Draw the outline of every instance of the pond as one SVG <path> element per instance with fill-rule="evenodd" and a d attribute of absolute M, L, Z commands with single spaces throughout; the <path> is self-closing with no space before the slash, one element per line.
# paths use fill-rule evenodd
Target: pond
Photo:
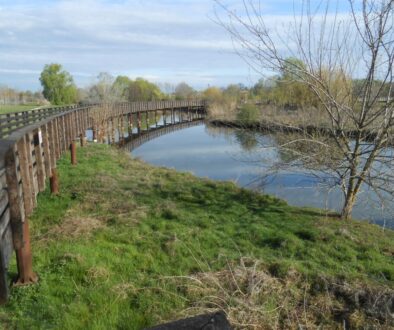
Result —
<path fill-rule="evenodd" d="M 278 170 L 274 174 L 271 170 L 273 165 L 280 164 L 282 155 L 276 148 L 272 147 L 275 143 L 273 136 L 261 133 L 235 129 L 209 126 L 201 122 L 196 126 L 183 129 L 151 139 L 132 150 L 132 155 L 154 165 L 163 166 L 193 173 L 198 176 L 218 180 L 231 180 L 240 186 L 276 196 L 285 200 L 291 205 L 315 207 L 338 212 L 343 202 L 342 192 L 337 188 L 331 188 L 323 183 L 322 176 L 306 169 L 294 170 Z M 380 205 L 379 200 L 373 192 L 364 189 L 363 193 L 359 195 L 358 201 L 354 208 L 353 217 L 359 219 L 366 220 L 387 227 L 394 228 L 393 203 L 386 204 L 384 209 Z"/>

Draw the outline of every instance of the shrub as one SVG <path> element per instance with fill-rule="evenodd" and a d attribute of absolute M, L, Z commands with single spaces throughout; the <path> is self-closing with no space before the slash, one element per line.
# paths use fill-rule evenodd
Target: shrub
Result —
<path fill-rule="evenodd" d="M 237 115 L 237 119 L 241 122 L 246 123 L 250 123 L 257 122 L 260 118 L 260 112 L 258 108 L 255 105 L 251 104 L 244 104 L 239 110 Z"/>

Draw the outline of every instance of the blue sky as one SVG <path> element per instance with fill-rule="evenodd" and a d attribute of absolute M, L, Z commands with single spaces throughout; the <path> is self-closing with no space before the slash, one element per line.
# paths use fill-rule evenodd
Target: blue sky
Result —
<path fill-rule="evenodd" d="M 173 84 L 185 81 L 199 89 L 212 85 L 224 86 L 230 83 L 243 83 L 250 86 L 260 78 L 235 54 L 231 40 L 223 28 L 212 21 L 214 4 L 214 0 L 126 0 L 122 1 L 96 0 L 63 0 L 59 1 L 43 0 L 0 0 L 0 84 L 21 89 L 39 90 L 39 74 L 45 64 L 57 62 L 70 72 L 79 86 L 86 86 L 93 82 L 98 73 L 104 71 L 116 75 L 126 75 L 131 78 L 142 77 L 155 82 L 169 82 Z M 293 0 L 267 0 L 261 2 L 265 13 L 271 15 L 271 21 L 275 23 L 275 17 L 291 17 L 293 6 Z M 227 0 L 227 4 L 237 7 L 241 1 Z"/>

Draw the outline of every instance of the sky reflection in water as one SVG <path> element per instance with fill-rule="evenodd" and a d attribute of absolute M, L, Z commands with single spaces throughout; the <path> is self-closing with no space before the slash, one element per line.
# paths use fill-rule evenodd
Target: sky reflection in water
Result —
<path fill-rule="evenodd" d="M 316 184 L 316 179 L 306 172 L 302 173 L 285 171 L 281 171 L 274 175 L 266 175 L 270 165 L 280 161 L 280 156 L 276 148 L 262 149 L 261 145 L 272 145 L 271 137 L 256 133 L 241 132 L 238 130 L 208 127 L 202 124 L 197 126 L 174 132 L 154 139 L 144 144 L 132 151 L 133 155 L 155 165 L 164 166 L 190 172 L 198 176 L 219 180 L 230 180 L 241 186 L 257 190 L 283 198 L 291 205 L 316 207 L 339 211 L 343 200 L 343 196 L 339 189 L 328 190 L 326 186 Z M 354 209 L 353 216 L 360 219 L 368 219 L 372 222 L 394 228 L 394 218 L 389 210 L 383 212 L 372 200 L 377 198 L 369 193 L 359 195 L 359 200 Z"/>

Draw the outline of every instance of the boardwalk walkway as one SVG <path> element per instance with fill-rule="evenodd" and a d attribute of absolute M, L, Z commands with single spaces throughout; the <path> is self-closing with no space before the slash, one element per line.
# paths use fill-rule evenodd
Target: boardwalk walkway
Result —
<path fill-rule="evenodd" d="M 8 300 L 10 283 L 7 276 L 8 266 L 15 250 L 18 273 L 17 284 L 29 284 L 37 281 L 37 277 L 33 270 L 29 233 L 29 223 L 28 219 L 37 204 L 37 194 L 46 189 L 46 179 L 50 180 L 51 192 L 56 193 L 58 188 L 56 168 L 56 163 L 65 151 L 72 150 L 72 161 L 75 165 L 74 153 L 77 139 L 83 147 L 87 130 L 91 130 L 94 140 L 103 143 L 133 143 L 130 139 L 134 134 L 141 137 L 141 141 L 150 135 L 146 134 L 151 128 L 151 117 L 155 124 L 153 130 L 157 133 L 165 131 L 166 126 L 174 124 L 187 125 L 203 118 L 206 112 L 206 105 L 204 101 L 154 101 L 126 103 L 102 104 L 50 108 L 0 115 L 0 183 L 1 187 L 0 198 L 0 303 L 4 303 Z M 159 126 L 158 119 L 159 115 L 164 117 L 164 123 Z"/>

